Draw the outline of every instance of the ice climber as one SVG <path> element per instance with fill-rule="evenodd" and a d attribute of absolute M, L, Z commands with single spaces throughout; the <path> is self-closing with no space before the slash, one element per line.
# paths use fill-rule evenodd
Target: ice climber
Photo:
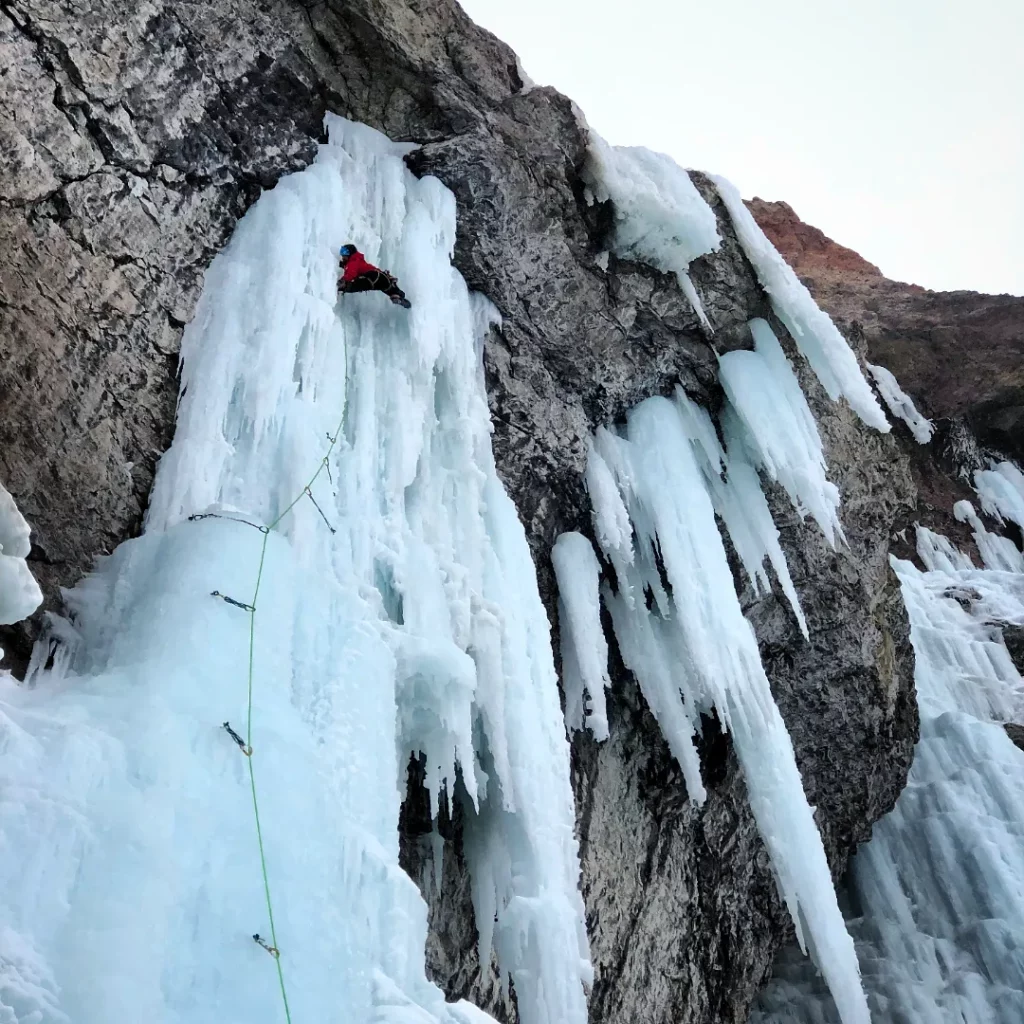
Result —
<path fill-rule="evenodd" d="M 338 284 L 338 293 L 352 293 L 370 291 L 381 291 L 395 304 L 408 309 L 412 305 L 398 286 L 397 279 L 389 273 L 369 263 L 363 255 L 353 244 L 344 244 L 340 250 L 340 265 L 343 272 Z"/>

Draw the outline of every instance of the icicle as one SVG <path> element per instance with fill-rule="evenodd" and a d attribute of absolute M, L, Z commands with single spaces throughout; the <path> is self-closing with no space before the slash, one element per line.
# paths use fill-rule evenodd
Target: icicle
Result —
<path fill-rule="evenodd" d="M 974 565 L 969 557 L 954 546 L 947 538 L 919 525 L 916 528 L 916 550 L 927 570 L 937 570 L 951 573 L 964 569 L 973 569 Z"/>
<path fill-rule="evenodd" d="M 842 395 L 864 422 L 884 433 L 891 428 L 861 371 L 856 357 L 830 318 L 817 305 L 811 295 L 767 238 L 750 213 L 736 188 L 724 178 L 715 176 L 714 180 L 730 214 L 738 239 L 762 286 L 772 299 L 773 307 L 828 394 L 835 401 Z"/>
<path fill-rule="evenodd" d="M 572 732 L 588 726 L 597 740 L 608 739 L 608 724 L 604 690 L 609 686 L 608 669 L 608 650 L 600 616 L 600 565 L 589 540 L 581 534 L 573 532 L 560 535 L 552 549 L 552 561 L 559 590 L 559 620 L 566 705 L 566 720 Z M 590 697 L 591 710 L 585 716 L 585 695 Z"/>
<path fill-rule="evenodd" d="M 990 469 L 976 472 L 974 479 L 975 488 L 980 498 L 983 511 L 1002 522 L 1008 519 L 1024 530 L 1024 475 L 1015 464 L 1008 462 L 994 463 Z"/>
<path fill-rule="evenodd" d="M 602 202 L 611 200 L 615 213 L 614 253 L 624 258 L 639 260 L 665 272 L 674 274 L 702 323 L 710 330 L 711 326 L 688 272 L 689 264 L 699 256 L 718 250 L 721 244 L 714 212 L 699 193 L 686 172 L 668 156 L 639 147 L 612 147 L 594 132 L 590 132 L 590 143 L 583 176 L 595 198 Z"/>
<path fill-rule="evenodd" d="M 816 422 L 791 366 L 769 325 L 763 319 L 755 319 L 749 324 L 755 341 L 755 351 L 734 351 L 720 357 L 721 381 L 729 401 L 729 408 L 723 418 L 723 430 L 729 447 L 739 446 L 750 452 L 751 460 L 782 484 L 799 514 L 811 513 L 831 545 L 844 538 L 838 515 L 840 500 L 838 489 L 826 478 L 826 463 Z"/>
<path fill-rule="evenodd" d="M 661 560 L 645 566 L 638 557 L 623 568 L 633 601 L 603 589 L 622 657 L 631 669 L 681 768 L 691 800 L 702 801 L 706 795 L 692 738 L 701 713 L 714 708 L 732 736 L 744 774 L 754 815 L 769 850 L 778 882 L 798 931 L 830 985 L 846 1024 L 865 1024 L 869 1019 L 853 946 L 840 915 L 824 850 L 802 787 L 792 747 L 763 670 L 754 633 L 740 609 L 706 481 L 717 479 L 722 457 L 712 427 L 684 400 L 677 404 L 653 397 L 629 412 L 625 437 L 601 432 L 594 442 L 629 514 L 639 551 L 658 551 Z M 755 537 L 746 548 L 755 575 L 766 548 L 764 521 L 755 518 Z M 605 529 L 598 537 L 612 539 L 605 553 L 621 555 L 618 533 Z M 646 590 L 654 595 L 653 607 L 640 597 Z"/>
<path fill-rule="evenodd" d="M 979 518 L 972 504 L 965 499 L 955 503 L 953 509 L 955 518 L 970 525 L 980 554 L 987 569 L 1012 572 L 1024 572 L 1024 555 L 1009 538 L 989 532 Z"/>
<path fill-rule="evenodd" d="M 921 415 L 917 410 L 911 398 L 901 389 L 895 376 L 885 367 L 867 363 L 867 367 L 875 381 L 881 395 L 892 415 L 904 421 L 919 444 L 927 444 L 933 436 L 934 426 L 931 421 Z"/>
<path fill-rule="evenodd" d="M 764 564 L 765 559 L 769 559 L 805 639 L 809 636 L 807 625 L 770 510 L 755 469 L 747 462 L 743 444 L 734 444 L 728 456 L 722 451 L 709 414 L 690 400 L 678 386 L 675 399 L 689 437 L 702 458 L 698 457 L 715 510 L 722 518 L 730 537 L 756 593 L 772 589 Z"/>

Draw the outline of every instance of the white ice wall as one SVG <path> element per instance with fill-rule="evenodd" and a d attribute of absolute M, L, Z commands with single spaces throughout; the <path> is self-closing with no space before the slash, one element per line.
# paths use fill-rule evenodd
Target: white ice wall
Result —
<path fill-rule="evenodd" d="M 0 1017 L 14 1024 L 108 1024 L 112 1021 L 268 1024 L 285 1020 L 276 963 L 250 936 L 271 934 L 247 767 L 253 767 L 282 973 L 293 1021 L 418 1022 L 481 1019 L 471 1006 L 450 1007 L 424 976 L 425 904 L 398 864 L 398 816 L 409 751 L 424 749 L 433 799 L 461 778 L 467 793 L 467 850 L 486 959 L 492 933 L 502 967 L 513 977 L 523 1024 L 585 1022 L 584 985 L 590 979 L 568 762 L 548 628 L 522 526 L 494 471 L 479 350 L 491 313 L 449 265 L 456 230 L 454 197 L 435 179 L 416 180 L 403 165 L 400 148 L 367 128 L 330 117 L 330 142 L 307 171 L 284 178 L 251 209 L 207 274 L 202 300 L 182 343 L 183 389 L 174 444 L 160 463 L 145 535 L 120 547 L 70 597 L 77 616 L 53 671 L 38 671 L 29 689 L 0 681 Z M 375 294 L 335 298 L 337 248 L 349 240 L 398 274 L 414 305 L 408 313 Z M 227 720 L 247 737 L 249 652 L 252 658 L 251 762 L 220 726 Z M 259 577 L 254 617 L 210 592 L 250 604 Z"/>
<path fill-rule="evenodd" d="M 30 526 L 19 511 L 11 494 L 0 483 L 0 625 L 15 624 L 33 613 L 42 602 L 42 594 L 26 562 L 31 549 Z M 0 660 L 4 654 L 0 648 Z"/>
<path fill-rule="evenodd" d="M 894 559 L 910 619 L 921 732 L 907 786 L 893 811 L 875 826 L 871 841 L 854 856 L 849 877 L 849 923 L 857 945 L 874 1020 L 938 1024 L 1017 1024 L 1024 1016 L 1024 754 L 1010 739 L 1002 723 L 1024 723 L 1024 683 L 1001 638 L 1002 624 L 1024 625 L 1024 571 L 1008 571 L 989 563 L 979 570 L 944 537 L 919 527 L 917 549 L 928 570 Z M 757 1024 L 833 1024 L 840 1018 L 830 997 L 790 960 L 768 988 L 752 1020 Z"/>

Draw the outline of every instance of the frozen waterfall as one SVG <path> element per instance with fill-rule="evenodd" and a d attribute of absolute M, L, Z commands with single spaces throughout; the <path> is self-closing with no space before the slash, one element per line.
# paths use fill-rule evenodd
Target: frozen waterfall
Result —
<path fill-rule="evenodd" d="M 0 625 L 13 624 L 32 614 L 42 601 L 42 594 L 26 562 L 31 546 L 29 525 L 19 511 L 11 494 L 0 483 Z M 0 648 L 0 659 L 4 654 Z"/>
<path fill-rule="evenodd" d="M 690 798 L 702 803 L 706 796 L 694 739 L 701 715 L 715 712 L 732 736 L 745 779 L 751 806 L 800 941 L 824 975 L 847 1024 L 870 1021 L 854 948 L 840 913 L 823 845 L 804 791 L 788 732 L 771 694 L 752 627 L 743 615 L 715 513 L 721 517 L 754 588 L 769 585 L 764 563 L 770 560 L 804 635 L 807 627 L 758 475 L 759 467 L 784 485 L 800 515 L 811 514 L 833 545 L 843 537 L 837 515 L 839 492 L 829 480 L 816 424 L 787 356 L 766 321 L 754 320 L 750 325 L 756 348 L 721 356 L 721 376 L 728 401 L 720 419 L 725 448 L 709 415 L 677 388 L 674 400 L 650 398 L 631 411 L 623 429 L 599 428 L 591 448 L 587 477 L 593 506 L 595 535 L 616 577 L 616 588 L 604 584 L 602 593 L 624 663 L 632 671 L 682 771 Z M 601 665 L 581 671 L 603 648 L 592 641 L 600 622 L 589 593 L 596 588 L 596 561 L 584 538 L 564 534 L 554 551 L 563 608 L 563 650 L 577 682 L 566 705 L 571 728 L 581 725 L 584 688 L 591 700 L 590 722 L 597 740 L 607 736 Z M 579 569 L 571 574 L 564 568 L 572 552 Z"/>
<path fill-rule="evenodd" d="M 978 539 L 987 566 L 981 570 L 942 536 L 918 527 L 917 549 L 926 572 L 905 561 L 893 560 L 910 617 L 922 731 L 906 787 L 893 811 L 875 826 L 871 841 L 854 856 L 850 870 L 848 919 L 858 949 L 874 1020 L 913 1024 L 1018 1024 L 1024 1017 L 1024 754 L 1012 741 L 1002 723 L 1024 721 L 1024 683 L 1000 637 L 1003 624 L 1024 625 L 1024 571 L 1006 571 L 1002 549 L 982 542 L 1005 539 L 986 533 Z M 839 1019 L 829 994 L 791 957 L 786 957 L 753 1018 L 754 1024 L 832 1024 Z M 1005 464 L 997 479 L 979 474 L 979 492 L 995 506 L 1000 481 L 1016 482 L 1020 472 Z"/>
<path fill-rule="evenodd" d="M 53 667 L 35 666 L 29 687 L 0 679 L 0 1019 L 11 1024 L 105 1024 L 134 1021 L 189 1024 L 270 1024 L 285 1020 L 285 993 L 293 1021 L 468 1022 L 485 1016 L 468 1004 L 448 1005 L 424 974 L 425 903 L 398 863 L 398 815 L 409 752 L 422 749 L 435 808 L 442 788 L 465 793 L 467 844 L 484 959 L 493 941 L 503 970 L 512 976 L 523 1024 L 583 1024 L 591 971 L 584 927 L 568 753 L 546 618 L 523 528 L 495 473 L 479 347 L 493 314 L 449 265 L 455 234 L 455 199 L 436 179 L 415 180 L 400 159 L 406 150 L 367 128 L 329 117 L 330 140 L 309 169 L 285 178 L 250 210 L 207 274 L 203 297 L 182 343 L 183 381 L 175 442 L 160 464 L 145 533 L 119 547 L 70 596 L 74 624 L 61 623 Z M 398 274 L 415 305 L 409 314 L 372 294 L 335 299 L 337 249 L 350 240 Z M 257 794 L 267 881 L 261 872 L 254 808 Z M 251 663 L 251 761 L 238 748 L 246 742 Z M 276 938 L 279 961 L 252 940 Z"/>

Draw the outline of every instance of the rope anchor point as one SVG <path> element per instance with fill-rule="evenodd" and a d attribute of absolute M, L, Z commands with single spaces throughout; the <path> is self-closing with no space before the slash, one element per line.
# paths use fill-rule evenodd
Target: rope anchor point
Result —
<path fill-rule="evenodd" d="M 253 613 L 256 611 L 254 604 L 249 604 L 238 601 L 214 589 L 209 595 L 218 598 L 231 605 L 238 608 Z"/>
<path fill-rule="evenodd" d="M 309 486 L 305 487 L 305 493 L 310 499 L 315 507 L 332 535 L 337 533 L 336 529 L 331 524 L 327 517 L 320 506 L 315 499 Z"/>
<path fill-rule="evenodd" d="M 239 734 L 231 727 L 229 722 L 223 722 L 222 727 L 234 741 L 244 755 L 251 758 L 253 751 L 251 745 L 245 742 Z"/>
<path fill-rule="evenodd" d="M 247 520 L 233 516 L 216 513 L 197 513 L 187 517 L 187 522 L 198 522 L 212 518 L 225 520 L 249 526 L 264 534 L 269 533 L 269 528 L 265 525 L 254 523 Z"/>
<path fill-rule="evenodd" d="M 254 941 L 276 959 L 280 959 L 280 953 L 277 948 L 266 941 L 256 932 L 252 937 Z"/>

